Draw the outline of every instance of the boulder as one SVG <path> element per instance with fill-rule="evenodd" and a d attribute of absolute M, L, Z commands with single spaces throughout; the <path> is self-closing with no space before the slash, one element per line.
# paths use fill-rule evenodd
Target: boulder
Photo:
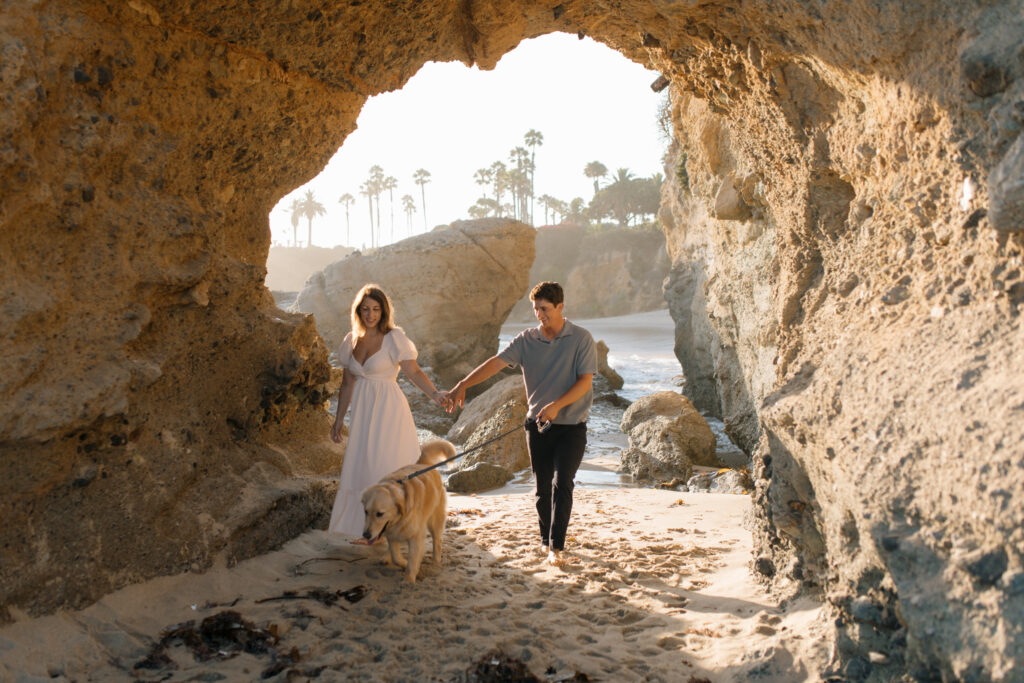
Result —
<path fill-rule="evenodd" d="M 511 400 L 516 399 L 524 405 L 526 404 L 526 394 L 521 374 L 517 373 L 500 380 L 480 395 L 467 402 L 454 425 L 450 428 L 445 437 L 454 444 L 462 445 L 484 421 L 488 420 L 498 412 L 499 408 Z"/>
<path fill-rule="evenodd" d="M 595 383 L 594 388 L 595 394 L 602 393 L 612 390 L 617 390 L 622 388 L 624 384 L 624 379 L 608 364 L 608 357 L 609 349 L 606 343 L 602 339 L 595 342 L 598 358 L 598 372 L 594 379 Z M 602 382 L 607 384 L 598 384 Z"/>
<path fill-rule="evenodd" d="M 726 493 L 741 494 L 749 494 L 753 487 L 753 483 L 749 472 L 745 470 L 722 469 L 716 471 L 704 472 L 694 475 L 686 481 L 685 490 L 692 492 Z"/>
<path fill-rule="evenodd" d="M 310 276 L 290 310 L 315 314 L 318 329 L 330 348 L 336 348 L 350 328 L 350 306 L 360 287 L 369 282 L 378 283 L 391 298 L 395 308 L 395 321 L 418 347 L 420 366 L 431 367 L 444 386 L 450 386 L 497 351 L 500 328 L 514 304 L 529 289 L 528 272 L 534 256 L 534 229 L 509 219 L 483 219 L 472 221 L 462 221 L 377 249 L 353 254 Z"/>
<path fill-rule="evenodd" d="M 674 479 L 689 479 L 694 463 L 716 466 L 714 435 L 704 418 L 699 414 L 687 398 L 674 392 L 665 391 L 644 397 L 635 402 L 626 410 L 621 423 L 622 431 L 629 436 L 630 445 L 621 455 L 620 470 L 630 473 L 637 480 L 668 481 Z"/>
<path fill-rule="evenodd" d="M 513 478 L 512 472 L 500 466 L 485 462 L 478 462 L 470 468 L 459 470 L 448 476 L 445 481 L 445 489 L 454 493 L 472 493 L 484 491 L 500 487 Z"/>
<path fill-rule="evenodd" d="M 1024 135 L 1018 137 L 1001 161 L 993 170 L 989 178 L 990 194 L 989 207 L 989 215 L 992 225 L 998 230 L 1006 232 L 1017 232 L 1024 231 Z"/>
<path fill-rule="evenodd" d="M 493 415 L 479 424 L 462 446 L 462 451 L 468 450 L 496 438 L 497 440 L 466 455 L 460 462 L 460 469 L 466 469 L 479 462 L 487 462 L 499 465 L 514 473 L 530 466 L 530 460 L 526 442 L 525 431 L 521 429 L 525 421 L 527 409 L 524 398 L 514 397 L 497 407 Z M 520 431 L 497 438 L 519 427 Z"/>

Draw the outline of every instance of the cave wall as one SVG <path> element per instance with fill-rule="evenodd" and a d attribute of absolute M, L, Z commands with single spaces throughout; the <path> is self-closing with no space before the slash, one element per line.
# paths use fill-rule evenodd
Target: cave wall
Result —
<path fill-rule="evenodd" d="M 837 648 L 848 673 L 883 680 L 901 670 L 922 679 L 1010 677 L 1021 664 L 1023 500 L 1022 243 L 1022 2 L 658 2 L 412 2 L 327 4 L 308 0 L 271 3 L 43 1 L 0 8 L 0 189 L 0 504 L 3 516 L 0 605 L 34 613 L 85 603 L 124 583 L 243 556 L 279 542 L 322 516 L 323 475 L 339 465 L 320 406 L 328 373 L 326 351 L 309 318 L 277 311 L 263 285 L 269 237 L 266 214 L 279 198 L 316 174 L 352 129 L 365 97 L 399 87 L 427 60 L 458 60 L 488 68 L 522 39 L 556 30 L 590 35 L 670 78 L 676 145 L 666 236 L 678 289 L 669 288 L 670 307 L 689 310 L 694 343 L 714 342 L 708 351 L 688 349 L 702 391 L 756 456 L 758 570 L 775 581 L 821 590 L 837 611 Z"/>

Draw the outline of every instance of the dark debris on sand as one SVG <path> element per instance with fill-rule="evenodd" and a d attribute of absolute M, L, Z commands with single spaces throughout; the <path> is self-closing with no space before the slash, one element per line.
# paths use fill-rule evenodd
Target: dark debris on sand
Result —
<path fill-rule="evenodd" d="M 245 620 L 238 612 L 228 610 L 205 618 L 197 627 L 194 621 L 189 621 L 169 627 L 162 632 L 160 640 L 154 644 L 147 656 L 134 665 L 134 669 L 152 669 L 177 668 L 168 655 L 166 650 L 177 641 L 185 645 L 197 661 L 203 662 L 215 659 L 221 660 L 231 658 L 243 652 L 259 655 L 273 651 L 278 639 L 273 630 L 262 629 Z"/>
<path fill-rule="evenodd" d="M 317 601 L 326 606 L 331 607 L 336 605 L 344 609 L 343 605 L 337 605 L 339 600 L 343 599 L 350 603 L 355 603 L 364 598 L 369 590 L 361 584 L 353 588 L 346 590 L 331 591 L 321 588 L 308 589 L 303 595 L 293 591 L 286 591 L 282 595 L 256 600 L 256 604 L 280 600 L 292 600 L 309 599 Z"/>
<path fill-rule="evenodd" d="M 541 683 L 545 681 L 554 681 L 574 683 L 584 683 L 594 680 L 585 674 L 576 672 L 568 677 L 560 676 L 554 678 L 550 677 L 556 671 L 549 669 L 546 673 L 549 677 L 544 679 L 536 677 L 523 662 L 511 657 L 500 651 L 492 651 L 482 657 L 469 668 L 466 673 L 466 683 Z"/>

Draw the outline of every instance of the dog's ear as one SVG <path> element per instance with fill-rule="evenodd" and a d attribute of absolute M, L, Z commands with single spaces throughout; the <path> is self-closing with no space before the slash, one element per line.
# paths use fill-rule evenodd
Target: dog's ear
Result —
<path fill-rule="evenodd" d="M 396 482 L 391 488 L 392 497 L 394 501 L 400 517 L 405 516 L 406 506 L 406 490 L 404 484 Z"/>

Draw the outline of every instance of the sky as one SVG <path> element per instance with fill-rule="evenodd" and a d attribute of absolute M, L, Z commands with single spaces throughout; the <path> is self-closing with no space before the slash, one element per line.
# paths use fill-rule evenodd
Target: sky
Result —
<path fill-rule="evenodd" d="M 593 195 L 593 181 L 582 174 L 587 162 L 600 160 L 612 173 L 626 167 L 638 178 L 662 172 L 661 161 L 666 145 L 658 130 L 657 111 L 664 94 L 653 93 L 649 85 L 659 76 L 600 43 L 562 33 L 526 40 L 501 59 L 494 71 L 484 71 L 458 63 L 427 63 L 402 89 L 369 98 L 358 117 L 357 127 L 317 177 L 285 196 L 269 214 L 273 243 L 291 245 L 292 229 L 288 205 L 311 189 L 327 213 L 313 220 L 313 245 L 327 247 L 343 245 L 359 248 L 370 245 L 368 201 L 358 191 L 375 163 L 396 180 L 394 221 L 395 233 L 393 240 L 386 191 L 380 200 L 385 244 L 410 236 L 399 198 L 408 193 L 415 199 L 417 210 L 413 217 L 413 233 L 469 217 L 468 209 L 485 190 L 474 182 L 474 172 L 499 160 L 509 165 L 509 151 L 524 144 L 524 134 L 532 128 L 543 134 L 543 144 L 536 148 L 535 196 L 547 194 L 567 202 L 578 196 L 589 202 Z M 414 171 L 423 168 L 432 175 L 425 189 L 426 215 L 424 219 L 420 186 L 413 182 Z M 349 207 L 350 235 L 346 238 L 345 208 L 338 199 L 347 192 L 357 201 Z M 306 219 L 302 219 L 299 232 L 300 245 L 306 241 Z M 534 211 L 537 224 L 543 223 L 543 209 L 538 203 Z"/>

